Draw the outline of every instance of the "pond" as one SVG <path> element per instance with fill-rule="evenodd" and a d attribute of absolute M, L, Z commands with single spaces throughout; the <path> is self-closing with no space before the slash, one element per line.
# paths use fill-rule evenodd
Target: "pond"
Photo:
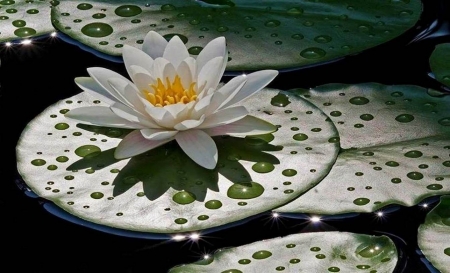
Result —
<path fill-rule="evenodd" d="M 0 90 L 4 120 L 8 127 L 3 130 L 3 144 L 8 156 L 3 162 L 4 177 L 0 197 L 3 208 L 3 239 L 7 255 L 4 261 L 21 260 L 11 265 L 27 272 L 195 272 L 204 266 L 208 272 L 237 272 L 246 266 L 253 272 L 272 265 L 270 272 L 298 272 L 303 266 L 326 261 L 307 272 L 344 272 L 353 256 L 368 262 L 351 264 L 356 272 L 439 272 L 430 262 L 444 272 L 450 268 L 450 244 L 442 253 L 434 252 L 426 256 L 419 250 L 450 240 L 435 233 L 431 216 L 449 230 L 448 197 L 450 186 L 448 87 L 439 69 L 450 70 L 442 60 L 448 60 L 449 47 L 442 48 L 443 52 L 430 61 L 437 45 L 450 43 L 450 5 L 443 0 L 422 2 L 420 19 L 405 27 L 394 37 L 371 42 L 365 32 L 382 35 L 375 30 L 359 27 L 359 34 L 335 33 L 320 22 L 329 20 L 311 15 L 312 21 L 301 27 L 303 33 L 315 25 L 329 35 L 302 38 L 311 52 L 296 48 L 297 44 L 283 40 L 283 31 L 275 36 L 277 27 L 290 23 L 287 16 L 265 10 L 248 15 L 245 1 L 202 1 L 202 8 L 221 12 L 219 16 L 232 16 L 226 28 L 237 29 L 240 16 L 275 16 L 269 21 L 260 20 L 272 33 L 274 48 L 262 48 L 265 43 L 258 40 L 259 30 L 246 28 L 244 36 L 211 22 L 204 25 L 190 20 L 184 32 L 161 16 L 166 32 L 178 33 L 193 57 L 203 49 L 195 44 L 213 36 L 226 35 L 230 52 L 223 83 L 244 73 L 250 77 L 254 70 L 276 69 L 280 72 L 266 87 L 242 103 L 251 114 L 276 126 L 274 132 L 256 137 L 214 137 L 219 155 L 213 170 L 207 170 L 190 159 L 174 141 L 126 161 L 116 160 L 111 153 L 128 131 L 67 122 L 64 114 L 82 105 L 102 105 L 83 95 L 74 78 L 88 76 L 87 68 L 102 67 L 128 76 L 122 57 L 114 55 L 122 46 L 103 49 L 77 33 L 77 18 L 99 1 L 87 1 L 70 15 L 63 15 L 65 6 L 48 1 L 58 13 L 55 32 L 44 29 L 35 38 L 16 31 L 15 36 L 31 39 L 29 44 L 18 38 L 0 36 Z M 288 16 L 301 16 L 315 9 L 321 17 L 320 1 L 288 1 L 304 8 L 289 9 Z M 135 21 L 140 11 L 120 0 L 115 14 Z M 355 49 L 348 54 L 327 44 L 329 36 L 337 44 L 354 39 Z M 14 1 L 0 1 L 0 16 L 14 18 Z M 176 1 L 166 6 L 155 0 L 158 12 L 171 12 L 183 5 Z M 0 35 L 10 32 L 10 18 L 0 20 Z M 197 10 L 189 5 L 176 13 L 176 18 L 182 18 Z M 102 39 L 113 33 L 100 34 L 84 29 L 85 36 Z M 206 36 L 197 41 L 198 33 L 188 27 L 201 25 Z M 27 20 L 14 20 L 13 26 L 24 31 Z M 143 34 L 127 30 L 131 37 L 114 37 L 123 41 Z M 254 46 L 244 49 L 237 47 L 251 38 Z M 95 20 L 106 20 L 102 15 L 106 10 L 96 14 Z M 295 48 L 296 58 L 284 53 Z M 372 8 L 376 14 L 386 12 L 380 7 Z M 362 234 L 377 236 L 374 243 Z M 372 7 L 361 4 L 362 14 Z M 123 196 L 134 196 L 137 201 L 125 200 Z M 40 13 L 28 8 L 27 15 Z M 200 261 L 198 265 L 178 267 Z M 213 26 L 218 27 L 214 33 L 208 32 Z M 392 25 L 402 24 L 392 19 Z M 78 200 L 72 196 L 87 196 Z M 163 36 L 168 40 L 175 35 Z"/>

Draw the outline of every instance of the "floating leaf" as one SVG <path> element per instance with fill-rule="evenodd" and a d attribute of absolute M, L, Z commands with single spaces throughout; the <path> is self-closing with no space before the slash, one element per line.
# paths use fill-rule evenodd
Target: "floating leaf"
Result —
<path fill-rule="evenodd" d="M 0 3 L 0 23 L 2 27 L 0 34 L 0 42 L 10 41 L 15 40 L 34 37 L 48 34 L 55 30 L 51 23 L 50 16 L 50 10 L 53 5 L 57 5 L 57 1 L 37 1 L 15 0 L 2 0 Z"/>
<path fill-rule="evenodd" d="M 291 235 L 285 237 L 266 240 L 238 247 L 219 250 L 213 256 L 193 264 L 184 265 L 172 268 L 169 273 L 186 273 L 221 272 L 231 273 L 254 272 L 379 272 L 389 273 L 393 271 L 397 262 L 397 251 L 395 246 L 388 236 L 374 236 L 341 232 L 317 232 Z"/>
<path fill-rule="evenodd" d="M 429 59 L 431 69 L 433 73 L 437 80 L 445 85 L 450 87 L 450 43 L 443 44 L 438 44 L 435 48 L 431 55 L 430 60 Z"/>
<path fill-rule="evenodd" d="M 251 114 L 279 126 L 278 131 L 268 135 L 258 135 L 244 138 L 228 137 L 215 137 L 219 152 L 218 166 L 213 170 L 204 169 L 190 160 L 174 142 L 130 159 L 118 161 L 113 156 L 114 148 L 129 131 L 118 129 L 82 125 L 65 118 L 64 114 L 75 107 L 104 104 L 83 93 L 57 103 L 51 106 L 29 123 L 22 134 L 17 147 L 18 169 L 24 180 L 38 195 L 51 201 L 70 213 L 91 222 L 129 230 L 159 233 L 170 233 L 205 229 L 237 221 L 272 209 L 292 200 L 320 181 L 329 171 L 337 156 L 339 146 L 336 140 L 337 133 L 335 127 L 319 109 L 308 102 L 295 96 L 291 98 L 272 89 L 266 89 L 243 102 Z"/>
<path fill-rule="evenodd" d="M 371 212 L 389 204 L 414 205 L 429 196 L 450 193 L 450 161 L 448 156 L 450 149 L 450 97 L 430 97 L 424 88 L 413 86 L 388 86 L 372 83 L 355 85 L 331 84 L 322 86 L 309 91 L 303 90 L 293 91 L 302 96 L 306 97 L 325 112 L 335 124 L 339 133 L 342 150 L 330 172 L 321 183 L 294 201 L 278 209 L 279 212 L 293 212 L 327 214 L 338 214 L 348 212 Z"/>
<path fill-rule="evenodd" d="M 403 0 L 350 0 L 345 2 L 332 0 L 306 1 L 279 0 L 275 1 L 251 1 L 245 0 L 223 1 L 190 1 L 182 0 L 164 1 L 160 0 L 146 1 L 91 1 L 87 4 L 72 0 L 63 2 L 51 12 L 55 27 L 81 43 L 109 55 L 120 56 L 124 44 L 139 46 L 143 41 L 145 34 L 152 29 L 168 38 L 178 34 L 185 43 L 192 55 L 198 55 L 207 42 L 218 36 L 226 36 L 230 59 L 227 70 L 254 70 L 267 68 L 282 69 L 299 67 L 329 61 L 367 49 L 394 39 L 415 25 L 422 11 L 421 0 Z"/>
<path fill-rule="evenodd" d="M 418 243 L 420 248 L 426 257 L 440 272 L 445 273 L 450 272 L 449 264 L 450 262 L 450 196 L 442 196 L 438 205 L 426 215 L 425 223 L 420 226 L 418 232 Z"/>

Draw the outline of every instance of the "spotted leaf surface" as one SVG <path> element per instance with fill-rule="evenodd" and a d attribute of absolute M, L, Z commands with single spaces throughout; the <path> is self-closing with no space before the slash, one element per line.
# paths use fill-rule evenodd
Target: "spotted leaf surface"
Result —
<path fill-rule="evenodd" d="M 442 196 L 438 205 L 432 210 L 428 214 L 425 220 L 425 223 L 420 226 L 418 232 L 418 244 L 425 256 L 440 272 L 445 273 L 450 272 L 449 263 L 450 265 L 450 196 Z"/>
<path fill-rule="evenodd" d="M 341 232 L 321 232 L 319 233 L 304 233 L 266 240 L 238 247 L 219 250 L 211 257 L 193 264 L 184 265 L 170 269 L 169 273 L 182 273 L 225 272 L 235 273 L 258 272 L 363 272 L 393 272 L 398 259 L 396 247 L 387 236 L 374 236 Z"/>
<path fill-rule="evenodd" d="M 24 0 L 4 0 L 0 2 L 0 42 L 3 42 L 23 39 L 48 34 L 55 30 L 51 23 L 50 16 L 50 11 L 52 6 L 57 4 L 58 1 L 39 0 L 34 1 Z"/>
<path fill-rule="evenodd" d="M 272 209 L 292 200 L 319 182 L 329 171 L 339 151 L 336 128 L 319 109 L 300 97 L 281 94 L 279 90 L 265 89 L 243 102 L 252 115 L 277 125 L 279 130 L 271 134 L 243 138 L 231 137 L 214 137 L 219 153 L 218 166 L 213 170 L 207 170 L 196 164 L 173 142 L 130 159 L 118 161 L 112 155 L 120 140 L 130 131 L 77 124 L 63 115 L 70 110 L 82 106 L 104 104 L 83 93 L 59 102 L 49 107 L 27 125 L 17 146 L 18 169 L 24 180 L 36 194 L 53 202 L 70 213 L 91 222 L 123 229 L 159 233 L 168 233 L 207 229 L 247 218 Z"/>
<path fill-rule="evenodd" d="M 344 2 L 330 0 L 308 1 L 279 0 L 275 1 L 250 1 L 246 0 L 214 1 L 159 0 L 147 1 L 90 1 L 84 4 L 73 0 L 63 1 L 52 11 L 52 17 L 55 27 L 81 43 L 100 52 L 120 57 L 124 43 L 139 47 L 148 31 L 154 30 L 168 38 L 178 34 L 189 49 L 190 54 L 197 55 L 208 42 L 216 37 L 226 36 L 230 59 L 227 68 L 229 70 L 281 69 L 299 67 L 329 61 L 373 47 L 393 39 L 414 26 L 420 17 L 422 6 L 419 0 L 404 1 L 400 0 L 351 0 Z"/>
<path fill-rule="evenodd" d="M 444 44 L 438 44 L 435 48 L 429 60 L 431 69 L 436 79 L 445 85 L 450 87 L 450 43 L 446 43 Z"/>
<path fill-rule="evenodd" d="M 342 149 L 331 171 L 321 183 L 294 201 L 276 210 L 280 212 L 305 212 L 323 214 L 338 214 L 348 212 L 372 212 L 389 204 L 414 205 L 429 196 L 446 194 L 450 192 L 450 159 L 449 155 L 450 147 L 450 97 L 433 97 L 427 94 L 427 89 L 414 86 L 388 86 L 372 83 L 355 85 L 331 84 L 311 90 L 296 90 L 297 94 L 307 98 L 325 112 L 335 124 L 339 132 Z"/>

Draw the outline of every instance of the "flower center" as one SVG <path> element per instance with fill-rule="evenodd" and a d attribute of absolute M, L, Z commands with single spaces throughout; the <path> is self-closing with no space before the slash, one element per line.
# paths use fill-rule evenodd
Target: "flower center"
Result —
<path fill-rule="evenodd" d="M 154 92 L 147 91 L 146 97 L 148 101 L 152 104 L 157 107 L 162 107 L 168 105 L 179 103 L 186 104 L 197 99 L 197 95 L 194 89 L 196 82 L 191 83 L 188 89 L 185 89 L 182 84 L 180 78 L 177 74 L 174 79 L 172 83 L 167 76 L 166 79 L 166 84 L 164 84 L 162 79 L 160 78 L 157 79 L 157 84 L 150 85 Z"/>

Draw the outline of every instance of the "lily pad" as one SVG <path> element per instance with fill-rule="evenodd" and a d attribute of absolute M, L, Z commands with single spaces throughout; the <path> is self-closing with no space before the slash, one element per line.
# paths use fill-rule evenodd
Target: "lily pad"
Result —
<path fill-rule="evenodd" d="M 450 265 L 450 196 L 442 196 L 438 205 L 432 210 L 428 214 L 425 220 L 425 223 L 420 226 L 418 232 L 418 244 L 425 256 L 440 272 L 445 273 L 450 272 L 449 263 Z"/>
<path fill-rule="evenodd" d="M 390 204 L 397 204 L 411 206 L 430 196 L 450 193 L 450 162 L 449 158 L 450 144 L 450 97 L 433 97 L 427 94 L 427 89 L 415 86 L 389 86 L 373 83 L 355 85 L 333 84 L 321 86 L 312 90 L 297 90 L 298 94 L 308 99 L 327 113 L 338 129 L 342 149 L 331 171 L 320 184 L 289 204 L 276 209 L 279 212 L 330 214 L 339 214 L 349 212 L 371 212 Z"/>
<path fill-rule="evenodd" d="M 330 0 L 308 1 L 279 0 L 275 1 L 250 1 L 246 0 L 222 1 L 191 1 L 181 0 L 165 1 L 161 0 L 145 1 L 132 0 L 108 1 L 89 1 L 89 4 L 73 0 L 62 2 L 52 13 L 52 19 L 56 28 L 83 44 L 109 55 L 118 56 L 122 54 L 121 47 L 125 44 L 139 46 L 148 31 L 153 30 L 169 38 L 176 34 L 182 37 L 191 55 L 198 55 L 207 42 L 218 36 L 226 36 L 230 59 L 227 67 L 228 71 L 245 70 L 255 70 L 268 68 L 279 69 L 295 68 L 330 61 L 365 50 L 394 39 L 413 27 L 419 19 L 422 9 L 421 0 L 351 0 L 343 2 Z"/>
<path fill-rule="evenodd" d="M 119 161 L 113 158 L 114 149 L 128 131 L 118 129 L 81 125 L 63 115 L 76 107 L 105 104 L 83 93 L 59 102 L 49 107 L 28 124 L 22 134 L 17 146 L 18 169 L 24 180 L 36 194 L 53 202 L 70 213 L 91 222 L 123 229 L 159 233 L 171 233 L 207 229 L 240 220 L 267 211 L 291 201 L 319 182 L 329 171 L 337 156 L 339 147 L 336 128 L 319 109 L 301 98 L 284 95 L 273 89 L 265 89 L 243 102 L 251 114 L 279 126 L 278 131 L 268 135 L 258 135 L 244 138 L 222 137 L 215 138 L 219 153 L 218 166 L 213 170 L 207 170 L 196 164 L 173 142 L 133 158 Z"/>
<path fill-rule="evenodd" d="M 183 265 L 171 269 L 169 273 L 184 273 L 221 272 L 232 273 L 255 272 L 364 272 L 393 272 L 398 259 L 396 247 L 388 236 L 373 236 L 362 234 L 355 234 L 343 232 L 318 232 L 316 233 L 304 233 L 266 240 L 238 247 L 219 250 L 213 256 L 193 264 Z"/>
<path fill-rule="evenodd" d="M 0 23 L 2 27 L 0 34 L 0 42 L 10 41 L 39 36 L 49 34 L 55 30 L 51 23 L 50 16 L 50 11 L 53 6 L 57 5 L 57 1 L 45 1 L 41 0 L 39 1 L 17 0 L 2 0 L 0 3 Z"/>
<path fill-rule="evenodd" d="M 429 62 L 430 62 L 430 67 L 434 75 L 438 81 L 447 86 L 450 87 L 450 43 L 443 44 L 438 44 L 435 48 L 431 55 Z"/>

